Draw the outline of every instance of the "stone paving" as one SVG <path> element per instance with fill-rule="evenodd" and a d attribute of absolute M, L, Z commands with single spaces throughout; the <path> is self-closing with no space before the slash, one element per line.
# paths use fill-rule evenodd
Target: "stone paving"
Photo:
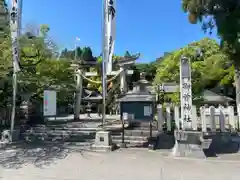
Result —
<path fill-rule="evenodd" d="M 25 157 L 25 162 L 17 162 L 21 164 L 19 167 L 10 166 L 12 161 L 16 163 L 20 158 L 16 156 L 17 149 L 13 150 L 8 150 L 0 153 L 0 179 L 3 180 L 81 180 L 178 180 L 182 179 L 187 180 L 239 180 L 240 176 L 240 155 L 228 155 L 215 159 L 202 160 L 198 159 L 164 157 L 161 152 L 146 150 L 148 149 L 122 149 L 109 153 L 96 153 L 84 150 L 78 151 L 74 150 L 62 151 L 65 153 L 66 157 L 59 154 L 52 154 L 52 159 L 42 158 L 38 165 L 36 159 L 33 154 L 30 159 L 30 155 L 21 156 L 23 160 Z M 41 150 L 38 148 L 33 150 L 36 153 Z M 8 162 L 2 160 L 7 157 L 9 157 Z M 15 151 L 15 156 L 11 155 Z"/>

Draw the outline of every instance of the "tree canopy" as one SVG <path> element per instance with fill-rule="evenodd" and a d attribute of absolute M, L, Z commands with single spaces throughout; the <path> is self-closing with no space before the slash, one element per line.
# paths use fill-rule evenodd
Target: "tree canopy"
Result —
<path fill-rule="evenodd" d="M 207 31 L 211 32 L 215 28 L 219 37 L 220 37 L 222 41 L 222 45 L 228 45 L 228 50 L 231 54 L 233 56 L 232 61 L 233 59 L 238 66 L 240 63 L 238 59 L 234 56 L 239 56 L 240 50 L 240 41 L 239 37 L 240 31 L 240 24 L 238 23 L 240 19 L 240 5 L 238 0 L 199 0 L 183 0 L 182 3 L 183 10 L 188 13 L 189 22 L 193 24 L 200 22 L 204 31 L 207 32 Z"/>
<path fill-rule="evenodd" d="M 42 25 L 44 26 L 40 26 L 38 35 L 32 31 L 28 31 L 24 32 L 19 41 L 20 45 L 20 62 L 21 70 L 18 74 L 18 98 L 21 99 L 27 94 L 32 98 L 41 98 L 44 89 L 50 88 L 52 86 L 56 86 L 60 89 L 65 89 L 67 88 L 72 89 L 73 81 L 72 71 L 70 68 L 70 62 L 66 61 L 60 61 L 56 59 L 55 52 L 55 48 L 54 43 L 48 37 L 48 31 L 51 29 L 46 25 Z M 11 80 L 12 68 L 11 39 L 9 33 L 0 44 L 0 66 L 1 70 L 0 79 L 2 83 L 2 88 L 1 95 L 2 99 L 1 103 L 6 104 L 11 96 Z M 6 93 L 8 94 L 6 97 Z"/>
<path fill-rule="evenodd" d="M 173 52 L 162 59 L 157 68 L 157 72 L 153 84 L 158 85 L 162 83 L 173 82 L 179 83 L 180 78 L 179 71 L 180 60 L 181 56 L 185 56 L 190 58 L 191 60 L 192 80 L 192 84 L 193 94 L 195 97 L 200 95 L 203 90 L 209 88 L 213 88 L 219 84 L 227 84 L 232 83 L 233 77 L 233 68 L 228 64 L 230 60 L 226 54 L 222 52 L 219 46 L 216 41 L 211 39 L 206 38 L 200 41 L 192 43 L 180 49 Z M 201 56 L 197 55 L 196 50 L 201 49 L 202 52 Z M 170 98 L 175 98 L 178 96 L 170 95 Z M 174 102 L 178 99 L 173 99 Z"/>
<path fill-rule="evenodd" d="M 239 25 L 240 17 L 240 5 L 239 0 L 184 0 L 181 1 L 184 12 L 188 13 L 189 22 L 193 24 L 200 22 L 202 25 L 202 29 L 206 32 L 212 33 L 212 29 L 216 29 L 217 33 L 221 40 L 221 46 L 222 50 L 228 53 L 230 59 L 233 66 L 234 64 L 235 74 L 236 100 L 238 105 L 240 102 L 240 63 L 239 59 L 240 55 L 240 23 Z"/>

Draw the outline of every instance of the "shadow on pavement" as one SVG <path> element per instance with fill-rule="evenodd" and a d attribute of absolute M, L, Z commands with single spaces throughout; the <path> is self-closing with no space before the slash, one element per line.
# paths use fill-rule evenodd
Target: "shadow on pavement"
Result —
<path fill-rule="evenodd" d="M 56 161 L 63 159 L 65 159 L 70 153 L 74 152 L 78 152 L 83 156 L 85 151 L 91 151 L 90 149 L 84 148 L 79 147 L 75 149 L 72 149 L 60 142 L 54 142 L 48 143 L 44 142 L 38 143 L 27 143 L 23 142 L 15 145 L 11 145 L 6 148 L 7 149 L 0 150 L 0 167 L 11 169 L 18 169 L 24 167 L 25 165 L 32 164 L 37 167 L 39 168 L 43 168 L 51 165 L 56 163 Z"/>

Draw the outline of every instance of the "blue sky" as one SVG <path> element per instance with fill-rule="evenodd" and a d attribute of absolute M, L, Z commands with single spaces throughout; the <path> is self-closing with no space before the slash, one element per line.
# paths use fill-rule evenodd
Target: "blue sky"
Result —
<path fill-rule="evenodd" d="M 117 0 L 117 32 L 115 53 L 121 55 L 127 50 L 133 53 L 136 52 L 140 52 L 141 54 L 140 62 L 152 61 L 161 56 L 164 52 L 168 52 L 183 46 L 191 42 L 199 40 L 207 35 L 202 32 L 199 25 L 190 25 L 185 14 L 181 11 L 181 0 L 169 0 L 165 1 L 159 0 Z M 89 46 L 92 48 L 94 55 L 99 55 L 101 51 L 101 31 L 102 9 L 102 0 L 71 0 L 67 1 L 63 0 L 23 0 L 23 27 L 27 24 L 48 24 L 51 29 L 51 38 L 61 47 L 73 48 L 76 36 L 81 37 L 80 46 Z"/>

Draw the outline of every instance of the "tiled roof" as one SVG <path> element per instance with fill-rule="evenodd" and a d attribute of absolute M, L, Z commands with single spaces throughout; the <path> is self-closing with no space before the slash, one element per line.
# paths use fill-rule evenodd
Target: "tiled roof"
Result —
<path fill-rule="evenodd" d="M 123 97 L 118 100 L 120 102 L 138 102 L 136 101 L 143 102 L 151 102 L 155 101 L 155 96 L 150 94 L 145 94 L 147 93 L 143 94 L 139 93 L 138 94 L 132 93 L 134 94 L 127 94 Z"/>
<path fill-rule="evenodd" d="M 204 90 L 203 94 L 202 96 L 205 102 L 227 102 L 234 101 L 233 99 L 225 96 L 222 96 L 213 92 L 213 91 L 208 90 Z"/>

